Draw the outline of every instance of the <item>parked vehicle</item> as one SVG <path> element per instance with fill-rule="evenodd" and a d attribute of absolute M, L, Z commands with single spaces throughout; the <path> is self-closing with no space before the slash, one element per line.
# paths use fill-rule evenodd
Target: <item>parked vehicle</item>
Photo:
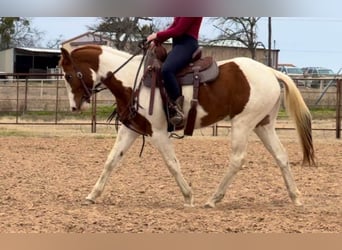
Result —
<path fill-rule="evenodd" d="M 302 69 L 293 65 L 279 65 L 278 68 L 278 70 L 288 75 L 296 82 L 297 86 L 304 86 L 305 84 L 305 80 L 303 80 L 304 76 Z"/>
<path fill-rule="evenodd" d="M 304 77 L 309 78 L 327 78 L 327 77 L 331 78 L 336 76 L 336 74 L 330 69 L 322 67 L 305 67 L 307 68 L 302 68 L 304 72 Z M 308 80 L 307 83 L 308 87 L 317 88 L 319 88 L 322 81 L 324 87 L 332 81 L 335 81 L 331 84 L 334 85 L 336 85 L 336 80 L 330 79 L 323 80 L 319 79 L 315 79 L 311 80 Z"/>

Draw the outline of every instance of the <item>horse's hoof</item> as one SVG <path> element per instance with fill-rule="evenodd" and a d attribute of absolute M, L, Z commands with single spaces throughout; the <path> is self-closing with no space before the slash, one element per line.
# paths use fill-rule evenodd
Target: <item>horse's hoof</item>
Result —
<path fill-rule="evenodd" d="M 194 205 L 192 204 L 184 204 L 184 208 L 194 208 Z"/>
<path fill-rule="evenodd" d="M 86 206 L 95 204 L 95 201 L 89 199 L 85 199 L 81 204 L 81 205 Z"/>
<path fill-rule="evenodd" d="M 204 206 L 204 208 L 215 208 L 215 203 L 211 202 L 208 201 Z"/>
<path fill-rule="evenodd" d="M 190 208 L 194 207 L 193 202 L 194 204 L 194 200 L 192 194 L 189 194 L 191 195 L 185 197 L 184 206 L 186 208 Z"/>
<path fill-rule="evenodd" d="M 303 207 L 303 203 L 299 200 L 295 200 L 294 203 L 295 206 L 298 207 Z"/>

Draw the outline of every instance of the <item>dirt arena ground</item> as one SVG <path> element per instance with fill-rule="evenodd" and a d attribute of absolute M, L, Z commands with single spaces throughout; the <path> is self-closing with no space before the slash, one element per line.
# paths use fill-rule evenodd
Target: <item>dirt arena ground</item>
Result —
<path fill-rule="evenodd" d="M 213 209 L 205 209 L 203 205 L 215 189 L 228 165 L 230 152 L 230 138 L 226 136 L 213 137 L 203 134 L 181 140 L 173 140 L 176 151 L 186 180 L 191 183 L 194 193 L 195 208 L 184 208 L 182 196 L 179 189 L 156 150 L 147 141 L 142 157 L 138 157 L 143 142 L 139 138 L 111 178 L 103 194 L 93 206 L 81 206 L 82 202 L 95 183 L 102 169 L 105 160 L 116 138 L 108 133 L 88 134 L 81 129 L 77 132 L 63 133 L 57 128 L 50 126 L 46 131 L 36 126 L 30 130 L 13 126 L 9 128 L 0 127 L 0 232 L 164 232 L 218 232 L 222 233 L 239 232 L 285 232 L 290 233 L 323 232 L 341 232 L 342 227 L 341 204 L 342 184 L 342 141 L 334 138 L 334 133 L 315 132 L 314 137 L 318 167 L 301 166 L 301 154 L 294 131 L 279 131 L 280 137 L 289 155 L 294 177 L 301 192 L 304 207 L 300 208 L 293 206 L 289 198 L 279 169 L 275 166 L 274 161 L 257 138 L 252 136 L 249 144 L 246 164 L 237 175 L 223 200 Z"/>

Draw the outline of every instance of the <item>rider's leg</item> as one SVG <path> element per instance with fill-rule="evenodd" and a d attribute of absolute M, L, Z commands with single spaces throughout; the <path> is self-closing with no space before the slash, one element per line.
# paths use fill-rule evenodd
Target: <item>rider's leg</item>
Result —
<path fill-rule="evenodd" d="M 176 73 L 186 66 L 190 61 L 192 57 L 193 52 L 197 49 L 198 45 L 197 40 L 189 36 L 185 36 L 185 37 L 174 39 L 173 44 L 173 48 L 169 53 L 162 67 L 161 71 L 164 82 L 165 88 L 168 94 L 169 98 L 173 104 L 174 108 L 173 112 L 171 111 L 170 122 L 175 125 L 181 125 L 184 120 L 183 107 L 183 103 L 184 99 L 181 95 L 181 91 L 176 77 Z"/>

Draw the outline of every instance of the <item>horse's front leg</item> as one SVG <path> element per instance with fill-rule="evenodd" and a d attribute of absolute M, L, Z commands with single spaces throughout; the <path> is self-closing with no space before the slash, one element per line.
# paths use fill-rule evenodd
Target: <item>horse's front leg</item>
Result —
<path fill-rule="evenodd" d="M 186 207 L 193 207 L 193 196 L 191 188 L 185 180 L 181 172 L 180 165 L 178 160 L 176 156 L 170 139 L 166 131 L 162 131 L 158 132 L 154 132 L 152 139 L 152 142 L 157 148 L 161 154 L 170 172 L 174 177 L 184 197 L 185 202 L 184 205 Z"/>
<path fill-rule="evenodd" d="M 124 126 L 121 126 L 118 133 L 115 143 L 105 163 L 104 168 L 100 176 L 92 190 L 90 194 L 86 198 L 84 205 L 93 204 L 95 203 L 96 198 L 100 196 L 103 191 L 109 177 L 114 168 L 117 166 L 118 162 L 122 159 L 124 155 L 139 135 L 133 131 Z"/>

